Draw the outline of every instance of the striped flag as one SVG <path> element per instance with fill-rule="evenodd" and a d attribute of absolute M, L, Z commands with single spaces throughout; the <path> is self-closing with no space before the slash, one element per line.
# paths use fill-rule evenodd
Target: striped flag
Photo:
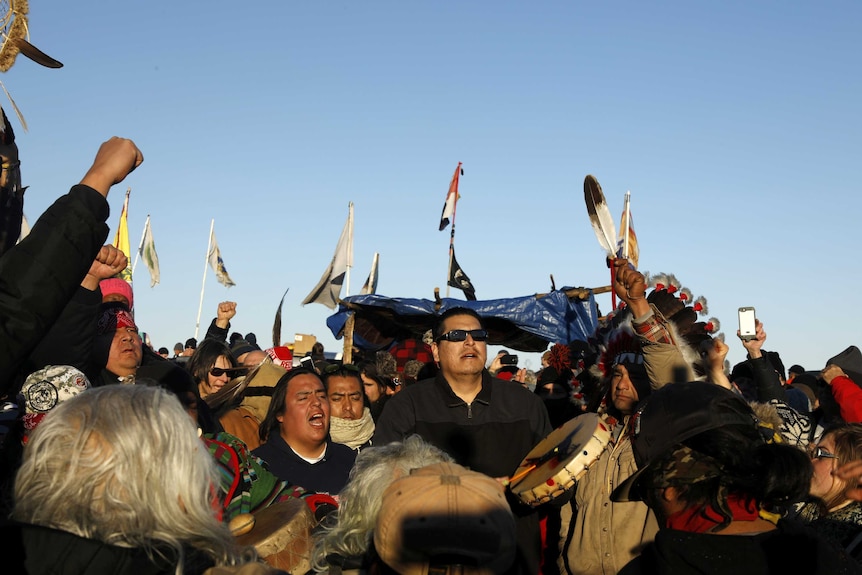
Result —
<path fill-rule="evenodd" d="M 463 175 L 463 171 L 461 167 L 462 163 L 459 162 L 452 179 L 447 195 L 441 217 L 439 228 L 440 231 L 444 230 L 454 218 L 455 207 L 458 199 L 458 187 L 460 175 Z"/>
<path fill-rule="evenodd" d="M 208 255 L 209 264 L 215 273 L 218 281 L 227 287 L 231 287 L 236 285 L 230 277 L 226 269 L 222 258 L 220 254 L 220 250 L 218 246 L 214 230 L 211 230 L 210 245 L 210 249 Z"/>
<path fill-rule="evenodd" d="M 131 285 L 132 283 L 132 261 L 130 255 L 130 248 L 128 226 L 128 207 L 131 188 L 128 188 L 126 194 L 123 207 L 120 218 L 113 245 L 125 254 L 127 258 L 127 265 L 125 269 L 118 273 L 116 277 L 122 279 Z"/>
<path fill-rule="evenodd" d="M 150 222 L 150 216 L 148 215 L 146 220 L 144 233 L 139 248 L 139 254 L 147 267 L 151 278 L 151 288 L 160 282 L 160 273 L 158 256 L 154 244 Z"/>

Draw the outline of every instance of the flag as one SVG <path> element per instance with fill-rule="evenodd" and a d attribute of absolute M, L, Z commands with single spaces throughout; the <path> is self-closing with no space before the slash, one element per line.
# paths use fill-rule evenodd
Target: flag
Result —
<path fill-rule="evenodd" d="M 633 225 L 630 208 L 630 193 L 626 192 L 625 205 L 621 219 L 620 232 L 620 237 L 617 243 L 617 257 L 622 258 L 627 255 L 627 259 L 636 270 L 639 259 L 639 249 L 637 239 Z M 625 245 L 626 239 L 628 240 L 628 246 Z M 624 253 L 627 246 L 627 254 Z"/>
<path fill-rule="evenodd" d="M 370 273 L 365 283 L 359 293 L 362 295 L 371 294 L 375 294 L 376 292 L 378 280 L 378 271 L 379 253 L 375 253 Z"/>
<path fill-rule="evenodd" d="M 148 215 L 146 220 L 144 233 L 139 248 L 139 254 L 147 267 L 151 278 L 151 288 L 160 282 L 160 273 L 158 256 L 154 244 L 150 222 L 150 216 Z"/>
<path fill-rule="evenodd" d="M 132 261 L 130 257 L 130 248 L 127 217 L 128 215 L 128 207 L 131 188 L 128 188 L 126 194 L 122 211 L 120 217 L 119 223 L 113 243 L 114 246 L 125 254 L 127 258 L 127 267 L 115 276 L 124 280 L 131 285 L 132 283 Z"/>
<path fill-rule="evenodd" d="M 449 286 L 454 287 L 463 291 L 467 300 L 474 301 L 476 300 L 475 290 L 469 278 L 457 262 L 453 249 L 452 256 L 451 274 L 448 283 Z"/>
<path fill-rule="evenodd" d="M 458 187 L 460 175 L 463 175 L 463 171 L 461 168 L 461 162 L 459 162 L 452 179 L 446 198 L 440 221 L 439 230 L 441 231 L 445 229 L 454 218 L 455 209 L 458 197 Z"/>
<path fill-rule="evenodd" d="M 236 285 L 230 277 L 226 269 L 222 258 L 220 254 L 220 250 L 218 246 L 214 230 L 211 230 L 210 245 L 210 249 L 208 255 L 208 260 L 211 267 L 215 273 L 219 282 L 227 287 L 231 287 Z"/>
<path fill-rule="evenodd" d="M 319 303 L 332 309 L 336 308 L 347 273 L 352 264 L 352 250 L 353 206 L 352 201 L 349 205 L 349 212 L 348 219 L 344 227 L 337 245 L 336 250 L 331 262 L 318 283 L 308 296 L 303 300 L 302 305 L 310 303 Z"/>

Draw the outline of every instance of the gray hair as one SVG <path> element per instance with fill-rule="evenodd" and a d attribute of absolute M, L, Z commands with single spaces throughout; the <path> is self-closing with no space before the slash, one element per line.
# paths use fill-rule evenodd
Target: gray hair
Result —
<path fill-rule="evenodd" d="M 312 566 L 316 572 L 327 572 L 327 556 L 355 557 L 363 555 L 371 544 L 374 528 L 382 503 L 383 493 L 394 480 L 409 474 L 412 470 L 436 463 L 453 461 L 450 456 L 438 448 L 426 442 L 418 435 L 413 435 L 400 442 L 393 442 L 383 446 L 375 446 L 363 449 L 357 457 L 346 485 L 339 494 L 339 507 L 334 524 L 323 527 L 315 539 L 312 555 Z"/>
<path fill-rule="evenodd" d="M 217 564 L 236 565 L 252 560 L 253 552 L 240 550 L 226 525 L 218 521 L 211 503 L 212 486 L 220 484 L 214 460 L 197 434 L 194 423 L 175 396 L 160 388 L 137 385 L 111 385 L 89 390 L 58 405 L 35 430 L 24 451 L 23 462 L 15 478 L 13 518 L 23 522 L 55 528 L 112 545 L 144 549 L 151 558 L 164 557 L 166 546 L 176 553 L 178 574 L 183 573 L 184 545 L 200 550 Z"/>

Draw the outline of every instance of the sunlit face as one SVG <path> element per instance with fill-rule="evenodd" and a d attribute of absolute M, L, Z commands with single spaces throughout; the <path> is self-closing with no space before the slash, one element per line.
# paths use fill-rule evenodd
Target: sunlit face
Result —
<path fill-rule="evenodd" d="M 111 345 L 106 366 L 107 369 L 118 376 L 127 376 L 135 374 L 142 360 L 142 342 L 136 327 L 125 327 L 116 330 Z"/>
<path fill-rule="evenodd" d="M 230 377 L 228 373 L 224 372 L 219 375 L 213 375 L 212 368 L 218 368 L 223 370 L 233 368 L 229 358 L 225 356 L 219 356 L 210 370 L 207 374 L 206 381 L 199 382 L 199 392 L 202 399 L 217 392 L 229 381 Z"/>
<path fill-rule="evenodd" d="M 636 389 L 629 376 L 627 369 L 624 365 L 615 365 L 611 385 L 611 398 L 614 406 L 624 415 L 628 415 L 632 414 L 639 399 Z"/>
<path fill-rule="evenodd" d="M 380 387 L 376 381 L 363 374 L 362 373 L 361 377 L 365 394 L 371 404 L 379 400 L 381 395 Z"/>
<path fill-rule="evenodd" d="M 449 379 L 480 374 L 484 369 L 487 356 L 487 342 L 476 342 L 469 334 L 465 341 L 455 342 L 443 340 L 432 343 L 432 352 L 435 361 L 439 363 L 443 375 Z M 454 329 L 467 330 L 475 330 L 483 328 L 477 319 L 469 315 L 456 315 L 445 319 L 441 333 L 446 333 Z"/>
<path fill-rule="evenodd" d="M 349 376 L 337 376 L 333 375 L 328 378 L 327 386 L 328 388 L 327 395 L 329 400 L 331 412 L 331 416 L 343 419 L 352 420 L 361 418 L 364 409 L 362 385 L 357 377 Z"/>
<path fill-rule="evenodd" d="M 288 382 L 284 411 L 276 417 L 280 425 L 281 436 L 295 451 L 307 457 L 316 457 L 323 451 L 329 431 L 330 405 L 322 382 L 315 374 L 302 374 L 294 377 Z"/>
<path fill-rule="evenodd" d="M 835 501 L 846 488 L 846 482 L 831 474 L 838 467 L 839 463 L 837 459 L 827 457 L 815 458 L 812 461 L 814 472 L 811 483 L 810 494 L 820 498 L 827 502 Z M 827 454 L 835 455 L 835 446 L 832 434 L 826 434 L 817 445 Z"/>

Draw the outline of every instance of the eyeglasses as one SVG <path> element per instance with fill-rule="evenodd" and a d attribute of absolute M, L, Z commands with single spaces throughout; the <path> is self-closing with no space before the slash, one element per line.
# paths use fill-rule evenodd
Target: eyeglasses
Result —
<path fill-rule="evenodd" d="M 341 372 L 347 372 L 351 374 L 360 374 L 360 369 L 356 366 L 352 364 L 344 364 L 330 363 L 325 366 L 322 371 L 324 375 L 329 375 Z"/>
<path fill-rule="evenodd" d="M 811 459 L 821 459 L 825 458 L 830 459 L 838 459 L 838 456 L 834 455 L 823 448 L 819 446 L 810 451 L 810 455 Z"/>
<path fill-rule="evenodd" d="M 209 373 L 215 377 L 219 377 L 225 374 L 231 375 L 235 375 L 246 372 L 249 369 L 245 367 L 231 368 L 224 368 L 212 367 Z"/>
<path fill-rule="evenodd" d="M 445 340 L 452 342 L 464 342 L 469 334 L 475 342 L 485 342 L 488 338 L 488 332 L 483 329 L 465 330 L 455 329 L 438 336 L 437 341 Z"/>

